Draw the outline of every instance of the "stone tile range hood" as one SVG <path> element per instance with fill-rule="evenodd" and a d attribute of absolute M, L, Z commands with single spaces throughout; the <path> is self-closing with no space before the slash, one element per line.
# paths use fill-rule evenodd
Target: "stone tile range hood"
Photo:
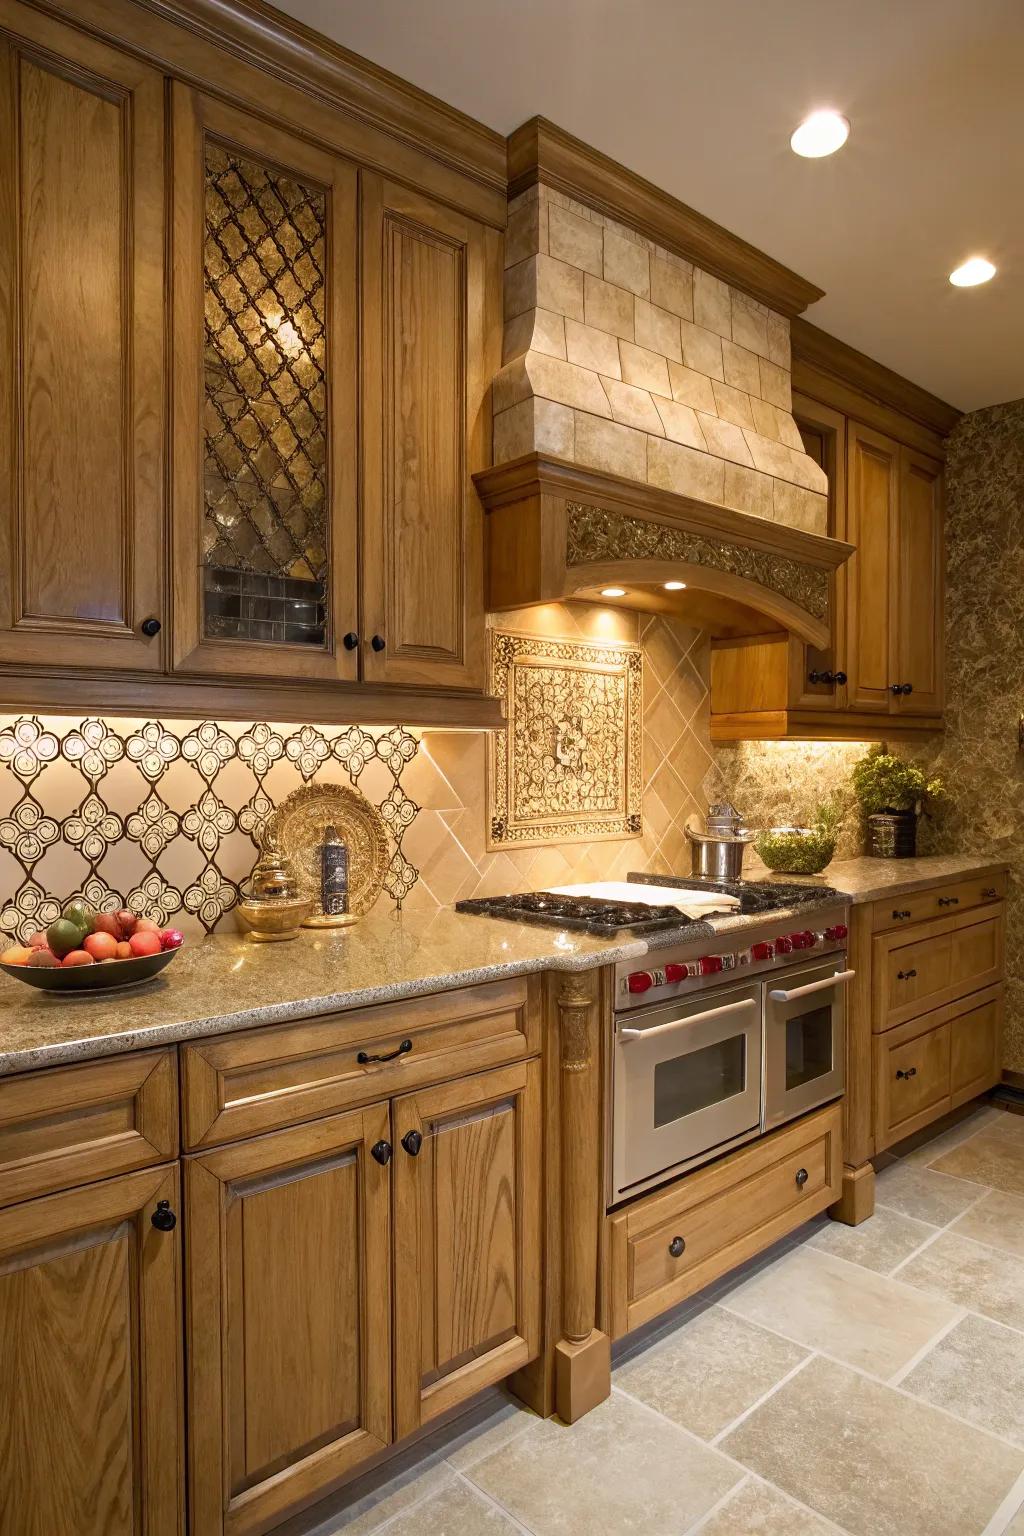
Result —
<path fill-rule="evenodd" d="M 820 646 L 828 640 L 831 574 L 853 551 L 828 535 L 827 478 L 804 450 L 791 410 L 790 319 L 821 293 L 782 266 L 543 120 L 534 119 L 509 139 L 510 204 L 505 257 L 503 363 L 493 385 L 493 468 L 475 478 L 487 511 L 489 606 L 496 609 L 570 597 L 595 599 L 606 586 L 623 586 L 629 606 L 679 612 L 719 634 L 759 633 L 783 627 Z M 665 581 L 685 582 L 683 591 L 666 592 Z"/>

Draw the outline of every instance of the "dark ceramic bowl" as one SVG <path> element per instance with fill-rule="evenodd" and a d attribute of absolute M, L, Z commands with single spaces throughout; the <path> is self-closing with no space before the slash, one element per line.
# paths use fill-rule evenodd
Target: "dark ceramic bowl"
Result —
<path fill-rule="evenodd" d="M 112 960 L 71 967 L 35 967 L 0 964 L 0 972 L 39 990 L 69 994 L 113 990 L 151 980 L 173 960 L 179 950 L 171 948 L 152 955 L 119 960 Z"/>

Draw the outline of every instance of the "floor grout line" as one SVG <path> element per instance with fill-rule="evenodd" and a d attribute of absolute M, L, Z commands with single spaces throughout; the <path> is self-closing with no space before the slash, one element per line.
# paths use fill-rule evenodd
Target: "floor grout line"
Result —
<path fill-rule="evenodd" d="M 695 1523 L 685 1528 L 679 1536 L 698 1536 L 715 1516 L 723 1511 L 732 1499 L 754 1480 L 749 1474 L 724 1493 L 708 1510 L 701 1515 Z"/>
<path fill-rule="evenodd" d="M 1010 1522 L 1024 1503 L 1024 1471 L 1022 1471 L 986 1525 L 980 1536 L 1002 1536 Z"/>
<path fill-rule="evenodd" d="M 535 1532 L 521 1521 L 505 1506 L 498 1500 L 472 1480 L 468 1475 L 460 1470 L 453 1469 L 455 1478 L 492 1508 L 511 1522 L 514 1528 L 525 1536 L 536 1536 Z"/>
<path fill-rule="evenodd" d="M 900 1271 L 915 1258 L 925 1251 L 944 1235 L 948 1229 L 943 1227 L 937 1229 L 919 1244 L 917 1248 L 898 1262 L 888 1273 L 887 1278 L 894 1279 L 898 1276 Z"/>
<path fill-rule="evenodd" d="M 782 1387 L 802 1371 L 813 1357 L 813 1351 L 809 1351 L 805 1356 L 770 1388 L 759 1397 L 753 1403 L 719 1431 L 707 1443 L 717 1447 L 722 1440 L 749 1417 Z"/>
<path fill-rule="evenodd" d="M 968 1315 L 967 1309 L 959 1305 L 953 1317 L 945 1324 L 901 1367 L 890 1377 L 887 1384 L 893 1387 L 899 1386 L 945 1337 L 963 1322 Z"/>

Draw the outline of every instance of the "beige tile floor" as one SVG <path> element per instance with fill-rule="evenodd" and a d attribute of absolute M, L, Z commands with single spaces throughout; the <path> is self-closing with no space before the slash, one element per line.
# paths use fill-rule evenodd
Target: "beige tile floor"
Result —
<path fill-rule="evenodd" d="M 617 1356 L 611 1399 L 572 1427 L 539 1419 L 510 1400 L 495 1398 L 481 1408 L 473 1427 L 455 1426 L 382 1472 L 349 1490 L 349 1504 L 315 1527 L 314 1536 L 665 1536 L 1024 1536 L 1024 1119 L 984 1107 L 940 1134 L 900 1149 L 878 1176 L 876 1215 L 854 1230 L 821 1219 L 800 1233 Z"/>

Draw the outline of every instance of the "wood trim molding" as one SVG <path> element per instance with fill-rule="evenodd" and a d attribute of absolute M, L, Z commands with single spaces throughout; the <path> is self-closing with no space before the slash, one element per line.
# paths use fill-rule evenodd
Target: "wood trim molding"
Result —
<path fill-rule="evenodd" d="M 915 717 L 851 712 L 846 710 L 792 710 L 711 713 L 710 722 L 710 739 L 714 743 L 756 740 L 875 741 L 920 741 L 923 737 L 940 735 L 946 730 L 942 717 Z"/>
<path fill-rule="evenodd" d="M 793 388 L 817 396 L 813 378 L 808 379 L 804 365 L 831 376 L 880 404 L 900 413 L 944 438 L 953 430 L 963 413 L 921 387 L 804 319 L 794 317 L 791 327 L 793 366 Z"/>
<path fill-rule="evenodd" d="M 505 723 L 501 700 L 487 695 L 353 683 L 301 684 L 253 680 L 156 678 L 151 674 L 85 672 L 0 669 L 0 712 L 41 712 L 63 715 L 93 712 L 105 716 L 159 715 L 163 718 L 211 718 L 242 720 L 282 720 L 303 724 L 387 724 L 464 729 L 502 729 Z"/>
<path fill-rule="evenodd" d="M 823 296 L 823 290 L 629 169 L 578 139 L 542 116 L 530 118 L 511 134 L 507 142 L 509 198 L 540 182 L 621 222 L 783 314 L 794 317 Z"/>

